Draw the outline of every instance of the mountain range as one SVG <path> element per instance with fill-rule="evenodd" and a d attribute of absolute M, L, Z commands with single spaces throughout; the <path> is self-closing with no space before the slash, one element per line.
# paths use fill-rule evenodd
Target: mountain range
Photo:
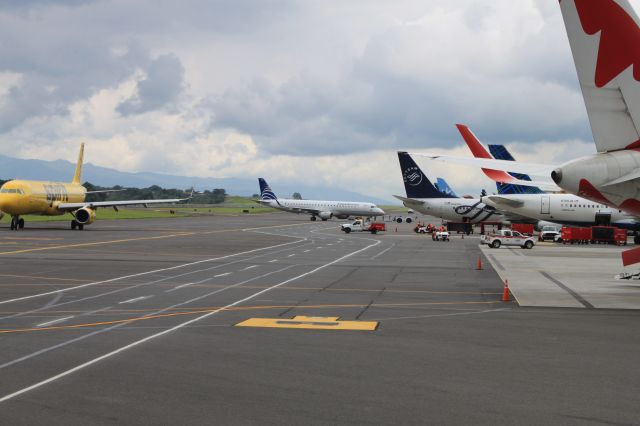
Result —
<path fill-rule="evenodd" d="M 141 188 L 157 185 L 163 188 L 174 188 L 185 189 L 193 186 L 197 190 L 224 188 L 229 195 L 250 196 L 259 192 L 257 179 L 229 178 L 210 178 L 181 176 L 150 172 L 124 172 L 113 169 L 97 166 L 90 163 L 84 163 L 82 180 L 99 186 L 110 187 L 116 185 Z M 70 181 L 76 164 L 63 160 L 50 161 L 33 159 L 21 159 L 0 155 L 0 179 L 18 179 L 63 181 Z M 306 199 L 327 199 L 345 201 L 355 201 L 372 202 L 378 204 L 397 204 L 397 201 L 387 200 L 377 198 L 339 188 L 326 186 L 309 186 L 281 181 L 272 181 L 266 177 L 275 193 L 284 198 L 290 197 L 294 192 L 298 192 Z"/>

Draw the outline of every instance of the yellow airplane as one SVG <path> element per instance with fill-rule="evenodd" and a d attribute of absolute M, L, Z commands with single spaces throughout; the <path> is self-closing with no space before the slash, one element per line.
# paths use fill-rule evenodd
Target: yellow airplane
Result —
<path fill-rule="evenodd" d="M 92 193 L 114 191 L 88 191 L 80 184 L 84 150 L 84 144 L 82 142 L 74 175 L 71 183 L 40 181 L 14 180 L 9 181 L 0 187 L 0 218 L 6 213 L 11 215 L 11 230 L 24 229 L 24 219 L 19 216 L 28 214 L 52 216 L 68 213 L 72 214 L 71 229 L 83 230 L 84 226 L 93 223 L 96 217 L 96 208 L 101 207 L 112 207 L 117 211 L 117 206 L 134 205 L 143 205 L 165 203 L 176 203 L 187 199 L 130 200 L 122 201 L 84 202 L 86 195 Z"/>

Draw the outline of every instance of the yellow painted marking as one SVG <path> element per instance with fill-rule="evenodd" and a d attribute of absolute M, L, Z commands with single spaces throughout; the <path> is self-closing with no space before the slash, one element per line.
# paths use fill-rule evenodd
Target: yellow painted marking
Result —
<path fill-rule="evenodd" d="M 241 327 L 279 328 L 311 329 L 332 330 L 347 330 L 370 331 L 376 330 L 378 323 L 377 321 L 339 321 L 337 317 L 317 317 L 297 316 L 292 319 L 268 318 L 251 318 L 235 325 Z"/>

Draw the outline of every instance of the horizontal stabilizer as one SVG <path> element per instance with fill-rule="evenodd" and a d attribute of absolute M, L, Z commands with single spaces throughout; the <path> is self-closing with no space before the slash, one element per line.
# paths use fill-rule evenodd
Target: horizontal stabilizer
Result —
<path fill-rule="evenodd" d="M 407 205 L 413 205 L 420 206 L 425 205 L 425 202 L 421 200 L 394 195 L 393 196 Z"/>

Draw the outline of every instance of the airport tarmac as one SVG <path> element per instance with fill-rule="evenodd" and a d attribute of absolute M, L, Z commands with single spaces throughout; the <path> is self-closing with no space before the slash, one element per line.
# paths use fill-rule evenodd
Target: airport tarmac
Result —
<path fill-rule="evenodd" d="M 501 302 L 502 280 L 487 262 L 483 271 L 474 269 L 481 252 L 476 238 L 455 238 L 450 242 L 433 242 L 430 237 L 412 233 L 413 224 L 389 224 L 389 232 L 379 235 L 339 232 L 339 221 L 311 222 L 305 216 L 272 214 L 251 216 L 119 221 L 99 221 L 82 231 L 69 231 L 63 223 L 29 223 L 24 231 L 0 230 L 0 414 L 3 424 L 394 424 L 541 424 L 635 424 L 640 416 L 638 400 L 638 311 L 527 307 Z"/>
<path fill-rule="evenodd" d="M 633 246 L 593 245 L 565 245 L 547 242 L 538 244 L 531 250 L 524 250 L 517 248 L 492 249 L 483 244 L 482 251 L 503 280 L 508 280 L 510 289 L 520 306 L 627 309 L 640 309 L 640 280 L 616 280 L 614 276 L 622 272 L 638 273 L 638 266 L 623 267 L 621 260 L 621 252 Z"/>

